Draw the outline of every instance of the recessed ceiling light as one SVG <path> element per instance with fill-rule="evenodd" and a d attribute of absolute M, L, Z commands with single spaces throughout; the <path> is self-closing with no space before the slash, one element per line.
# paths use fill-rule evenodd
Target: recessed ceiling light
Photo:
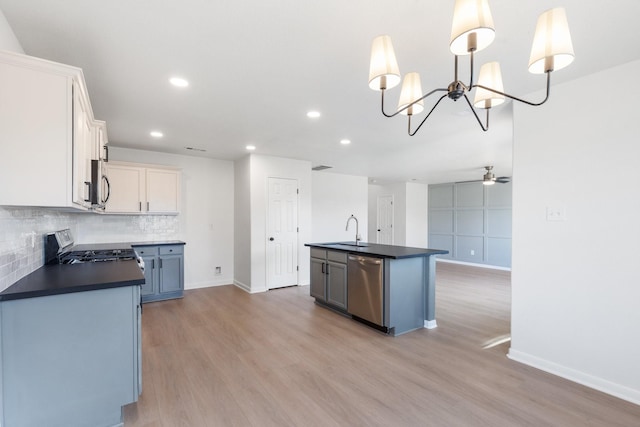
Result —
<path fill-rule="evenodd" d="M 163 133 L 159 131 L 152 131 L 151 130 L 150 135 L 155 138 L 159 138 L 163 137 Z"/>
<path fill-rule="evenodd" d="M 256 146 L 252 145 L 247 145 L 245 148 L 250 151 L 254 151 L 256 148 Z"/>
<path fill-rule="evenodd" d="M 347 145 L 351 143 L 352 142 L 348 139 L 344 139 L 340 140 L 340 142 L 342 145 Z"/>
<path fill-rule="evenodd" d="M 173 85 L 177 87 L 185 87 L 189 86 L 189 82 L 186 80 L 182 78 L 178 77 L 173 77 L 169 79 L 169 82 Z"/>
<path fill-rule="evenodd" d="M 317 111 L 311 111 L 307 112 L 307 117 L 312 118 L 319 118 L 321 115 L 321 113 Z"/>

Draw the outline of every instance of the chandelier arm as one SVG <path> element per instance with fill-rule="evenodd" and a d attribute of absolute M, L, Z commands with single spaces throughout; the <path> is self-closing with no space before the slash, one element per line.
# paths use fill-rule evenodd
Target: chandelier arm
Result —
<path fill-rule="evenodd" d="M 381 111 L 384 116 L 389 118 L 393 117 L 406 110 L 415 104 L 416 104 L 425 99 L 431 95 L 437 92 L 442 91 L 448 92 L 448 89 L 442 88 L 438 88 L 431 91 L 424 95 L 420 98 L 407 105 L 401 109 L 392 114 L 387 114 L 384 110 L 384 96 L 385 90 L 381 90 Z"/>
<path fill-rule="evenodd" d="M 531 102 L 496 90 L 482 85 L 477 84 L 472 87 L 481 88 L 497 94 L 499 94 L 514 100 L 533 106 L 539 106 L 543 104 L 548 100 L 550 93 L 550 79 L 551 71 L 547 71 L 546 95 L 544 99 L 540 102 L 534 103 L 536 102 Z"/>
<path fill-rule="evenodd" d="M 413 132 L 411 132 L 411 116 L 408 116 L 408 132 L 409 136 L 413 136 L 417 133 L 420 128 L 426 121 L 441 101 L 446 97 L 447 97 L 447 94 L 441 96 L 431 109 L 427 115 L 421 122 Z M 433 91 L 429 94 L 438 90 L 444 90 L 442 89 L 438 89 Z"/>
<path fill-rule="evenodd" d="M 482 123 L 473 106 L 468 98 L 466 94 L 464 94 L 464 97 L 466 101 L 483 131 L 488 131 L 489 127 L 489 108 L 486 109 L 486 126 Z"/>

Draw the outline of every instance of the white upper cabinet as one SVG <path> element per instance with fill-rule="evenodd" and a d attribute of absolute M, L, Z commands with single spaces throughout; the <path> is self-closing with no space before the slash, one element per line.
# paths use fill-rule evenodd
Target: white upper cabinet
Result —
<path fill-rule="evenodd" d="M 137 164 L 111 161 L 104 165 L 106 175 L 110 183 L 110 194 L 104 213 L 172 214 L 178 214 L 180 210 L 180 199 L 181 173 L 179 169 L 154 165 Z"/>
<path fill-rule="evenodd" d="M 94 150 L 91 127 L 94 120 L 81 69 L 10 52 L 0 51 L 0 205 L 16 206 L 68 207 L 84 209 L 90 206 L 88 184 L 91 170 L 90 161 Z"/>
<path fill-rule="evenodd" d="M 180 175 L 179 171 L 168 169 L 156 169 L 148 168 L 146 171 L 146 185 L 147 211 L 150 213 L 179 213 Z"/>

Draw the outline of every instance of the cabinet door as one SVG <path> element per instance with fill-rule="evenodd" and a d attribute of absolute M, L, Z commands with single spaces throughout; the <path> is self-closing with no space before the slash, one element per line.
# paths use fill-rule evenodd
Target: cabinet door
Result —
<path fill-rule="evenodd" d="M 147 199 L 146 210 L 149 212 L 175 213 L 179 212 L 179 197 L 180 175 L 179 171 L 159 169 L 146 169 L 146 195 Z"/>
<path fill-rule="evenodd" d="M 107 163 L 105 166 L 105 171 L 110 183 L 111 191 L 109 199 L 106 205 L 105 212 L 116 213 L 137 213 L 141 212 L 143 208 L 144 174 L 144 169 L 136 167 Z"/>
<path fill-rule="evenodd" d="M 108 140 L 106 127 L 106 123 L 104 121 L 94 120 L 95 132 L 95 144 L 96 152 L 93 158 L 99 160 L 101 160 L 105 162 L 109 162 L 108 155 Z"/>
<path fill-rule="evenodd" d="M 9 63 L 17 61 L 15 55 L 8 52 L 0 52 L 0 144 L 1 148 L 0 163 L 0 205 L 56 207 L 71 206 L 72 180 L 72 145 L 70 136 L 72 132 L 72 78 L 56 73 L 48 73 L 37 68 Z"/>
<path fill-rule="evenodd" d="M 87 102 L 84 98 L 78 85 L 74 83 L 73 88 L 73 135 L 72 139 L 73 153 L 73 166 L 72 179 L 73 185 L 72 200 L 75 204 L 86 207 L 90 207 L 91 163 L 91 157 L 93 153 L 92 140 L 92 125 Z"/>
<path fill-rule="evenodd" d="M 326 285 L 325 287 L 326 278 L 325 271 L 326 263 L 324 259 L 315 258 L 311 257 L 310 260 L 310 268 L 311 272 L 310 279 L 310 295 L 322 301 L 326 301 Z"/>
<path fill-rule="evenodd" d="M 327 265 L 329 269 L 327 283 L 327 302 L 335 306 L 346 310 L 347 306 L 347 265 L 345 264 L 333 262 L 329 261 Z"/>
<path fill-rule="evenodd" d="M 159 258 L 160 267 L 159 276 L 159 291 L 161 294 L 166 292 L 179 291 L 183 289 L 183 255 L 161 255 Z"/>
<path fill-rule="evenodd" d="M 144 274 L 145 280 L 145 284 L 141 286 L 141 295 L 152 295 L 158 293 L 157 274 L 158 261 L 156 256 L 141 256 L 145 265 Z"/>

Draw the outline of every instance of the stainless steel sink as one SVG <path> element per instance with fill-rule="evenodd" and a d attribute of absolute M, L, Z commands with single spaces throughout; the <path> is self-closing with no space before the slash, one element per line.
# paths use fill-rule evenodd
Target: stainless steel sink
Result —
<path fill-rule="evenodd" d="M 330 245 L 341 246 L 360 247 L 366 247 L 369 246 L 365 243 L 360 243 L 356 244 L 355 242 L 335 242 L 337 243 L 333 243 Z"/>

